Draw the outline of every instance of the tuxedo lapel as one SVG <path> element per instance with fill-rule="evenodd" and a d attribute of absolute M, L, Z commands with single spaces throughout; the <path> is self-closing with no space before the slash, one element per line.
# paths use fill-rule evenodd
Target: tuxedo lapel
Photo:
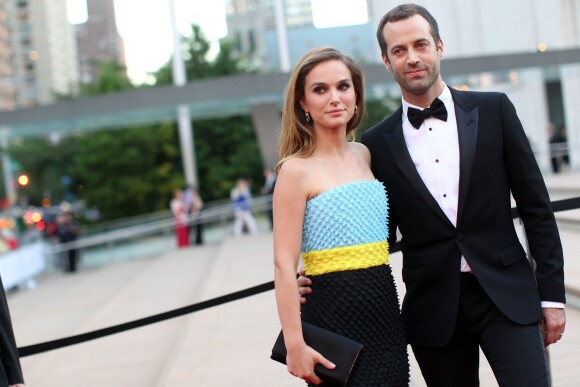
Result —
<path fill-rule="evenodd" d="M 387 128 L 383 135 L 395 162 L 404 175 L 419 194 L 434 211 L 444 220 L 451 225 L 451 223 L 437 202 L 433 197 L 421 178 L 416 168 L 406 145 L 403 133 L 401 119 L 399 119 L 396 124 Z M 399 108 L 395 115 L 401 117 L 403 108 Z"/>
<path fill-rule="evenodd" d="M 478 126 L 478 107 L 470 107 L 464 108 L 465 104 L 462 103 L 460 93 L 452 91 L 455 106 L 455 113 L 457 122 L 460 160 L 460 169 L 459 190 L 457 222 L 459 222 L 465 205 L 469 187 L 476 145 Z"/>

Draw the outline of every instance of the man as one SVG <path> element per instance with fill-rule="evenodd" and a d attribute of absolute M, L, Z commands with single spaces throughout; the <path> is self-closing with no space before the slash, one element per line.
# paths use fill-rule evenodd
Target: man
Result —
<path fill-rule="evenodd" d="M 187 185 L 183 191 L 182 199 L 185 205 L 188 216 L 188 234 L 192 234 L 192 229 L 195 229 L 195 236 L 194 240 L 196 245 L 200 245 L 203 244 L 203 225 L 199 218 L 200 212 L 204 204 L 198 190 L 191 185 Z"/>
<path fill-rule="evenodd" d="M 425 8 L 410 4 L 396 7 L 384 16 L 378 27 L 377 36 L 385 65 L 400 85 L 403 98 L 401 107 L 393 114 L 364 133 L 362 139 L 372 153 L 372 167 L 376 177 L 386 185 L 390 203 L 389 243 L 395 243 L 397 226 L 402 235 L 403 277 L 406 287 L 402 310 L 407 337 L 428 386 L 479 386 L 479 347 L 484 351 L 500 386 L 547 386 L 551 383 L 543 348 L 560 340 L 565 327 L 563 257 L 560 239 L 544 181 L 514 107 L 503 93 L 457 92 L 444 84 L 439 71 L 444 49 L 436 21 Z M 534 272 L 518 239 L 511 216 L 510 191 L 516 201 L 519 214 L 524 223 L 535 268 Z M 301 277 L 300 286 L 308 285 L 308 280 Z M 311 290 L 302 288 L 301 295 L 307 294 Z"/>
<path fill-rule="evenodd" d="M 67 243 L 77 241 L 79 234 L 79 226 L 70 213 L 63 213 L 57 219 L 58 227 L 57 234 L 60 243 Z M 65 271 L 69 273 L 73 273 L 77 271 L 79 256 L 79 249 L 76 247 L 70 247 L 65 253 L 66 258 Z"/>

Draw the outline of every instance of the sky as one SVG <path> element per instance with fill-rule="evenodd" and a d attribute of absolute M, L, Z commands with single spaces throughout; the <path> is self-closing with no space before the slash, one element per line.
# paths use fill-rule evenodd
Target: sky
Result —
<path fill-rule="evenodd" d="M 173 44 L 169 8 L 170 0 L 114 0 L 118 31 L 124 40 L 125 52 L 129 78 L 136 84 L 146 83 L 148 79 L 148 73 L 155 71 L 167 62 L 171 57 Z M 174 0 L 177 28 L 182 35 L 189 36 L 192 24 L 198 24 L 206 36 L 211 41 L 216 41 L 226 35 L 227 31 L 225 19 L 225 0 Z M 350 0 L 337 7 L 337 0 L 312 0 L 314 23 L 319 28 L 343 25 L 367 23 L 366 0 Z M 67 0 L 69 11 L 69 18 L 72 23 L 77 23 L 86 20 L 86 11 L 85 0 Z"/>

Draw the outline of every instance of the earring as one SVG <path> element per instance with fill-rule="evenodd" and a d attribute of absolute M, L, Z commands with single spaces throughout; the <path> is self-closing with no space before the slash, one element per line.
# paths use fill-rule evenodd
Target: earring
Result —
<path fill-rule="evenodd" d="M 354 115 L 357 115 L 359 110 L 358 105 L 355 105 L 354 110 Z"/>
<path fill-rule="evenodd" d="M 310 114 L 309 112 L 305 112 L 305 118 L 307 122 L 310 122 Z"/>

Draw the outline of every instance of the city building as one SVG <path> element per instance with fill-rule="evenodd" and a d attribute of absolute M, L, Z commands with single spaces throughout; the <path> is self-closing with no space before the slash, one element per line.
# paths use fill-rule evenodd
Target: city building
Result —
<path fill-rule="evenodd" d="M 51 103 L 55 101 L 58 94 L 67 95 L 74 94 L 79 80 L 76 43 L 74 37 L 74 31 L 68 20 L 66 0 L 4 0 L 4 5 L 9 34 L 9 43 L 12 53 L 13 75 L 12 79 L 15 92 L 15 99 L 17 107 L 29 107 Z"/>
<path fill-rule="evenodd" d="M 114 4 L 114 0 L 87 0 L 87 19 L 85 23 L 75 25 L 77 38 L 78 50 L 78 57 L 81 82 L 86 84 L 94 82 L 98 78 L 99 62 L 115 62 L 125 67 L 125 57 L 123 41 L 117 30 Z"/>
<path fill-rule="evenodd" d="M 14 109 L 15 105 L 14 94 L 14 84 L 12 71 L 11 52 L 9 41 L 9 35 L 8 31 L 6 9 L 5 4 L 5 0 L 0 0 L 0 110 L 9 110 Z"/>

